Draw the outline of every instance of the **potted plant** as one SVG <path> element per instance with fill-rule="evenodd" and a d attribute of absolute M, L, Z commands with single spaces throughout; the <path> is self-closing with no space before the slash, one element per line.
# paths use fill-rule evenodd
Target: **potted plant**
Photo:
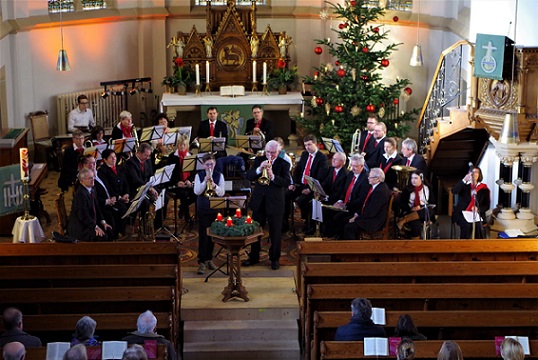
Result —
<path fill-rule="evenodd" d="M 277 90 L 281 94 L 286 94 L 288 87 L 296 84 L 298 79 L 297 72 L 297 66 L 295 66 L 288 68 L 286 61 L 280 58 L 277 63 L 277 67 L 274 71 L 270 76 L 268 80 L 268 85 L 270 90 Z"/>
<path fill-rule="evenodd" d="M 179 95 L 185 95 L 187 90 L 187 86 L 193 83 L 193 77 L 189 67 L 183 60 L 181 57 L 174 57 L 174 70 L 173 75 L 164 77 L 161 84 L 169 87 L 174 89 L 174 91 L 177 91 Z"/>

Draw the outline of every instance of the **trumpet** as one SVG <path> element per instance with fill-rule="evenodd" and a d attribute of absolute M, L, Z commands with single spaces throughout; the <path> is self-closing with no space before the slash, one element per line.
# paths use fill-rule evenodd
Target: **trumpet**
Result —
<path fill-rule="evenodd" d="M 212 175 L 213 171 L 211 167 L 209 174 L 210 179 L 206 181 L 206 189 L 204 193 L 204 196 L 209 197 L 207 198 L 213 197 L 216 195 L 216 191 L 213 188 L 213 184 Z"/>
<path fill-rule="evenodd" d="M 272 164 L 272 159 L 270 158 L 268 158 L 268 164 L 267 166 L 263 168 L 261 176 L 258 179 L 258 183 L 261 185 L 268 186 L 270 182 L 270 179 L 268 173 L 268 169 L 271 168 Z"/>

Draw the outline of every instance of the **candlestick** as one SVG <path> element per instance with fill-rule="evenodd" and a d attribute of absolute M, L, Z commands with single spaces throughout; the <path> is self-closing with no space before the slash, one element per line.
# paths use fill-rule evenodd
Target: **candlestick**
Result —
<path fill-rule="evenodd" d="M 26 148 L 20 148 L 20 163 L 21 181 L 28 181 L 29 179 L 29 168 L 28 163 L 29 165 L 28 153 L 28 149 Z"/>
<path fill-rule="evenodd" d="M 218 213 L 217 216 L 217 221 L 222 221 L 223 219 L 223 215 L 220 213 Z"/>
<path fill-rule="evenodd" d="M 233 225 L 232 220 L 232 218 L 230 217 L 227 218 L 226 226 L 231 227 Z"/>
<path fill-rule="evenodd" d="M 241 211 L 240 207 L 239 209 L 238 207 L 236 210 L 236 217 L 239 218 L 242 216 Z"/>
<path fill-rule="evenodd" d="M 256 82 L 257 81 L 256 70 L 257 70 L 256 67 L 256 63 L 255 59 L 252 63 L 253 69 L 252 67 L 252 71 L 253 75 L 252 76 L 253 82 Z"/>
<path fill-rule="evenodd" d="M 209 83 L 210 81 L 210 72 L 209 61 L 206 61 L 206 83 Z"/>
<path fill-rule="evenodd" d="M 251 216 L 247 216 L 246 219 L 246 223 L 248 224 L 252 224 L 252 220 Z"/>
<path fill-rule="evenodd" d="M 200 69 L 199 64 L 196 64 L 195 67 L 195 71 L 196 85 L 200 85 Z"/>
<path fill-rule="evenodd" d="M 263 83 L 266 84 L 267 82 L 267 64 L 265 61 L 263 64 Z"/>
<path fill-rule="evenodd" d="M 305 88 L 305 84 L 306 83 L 302 82 L 302 93 L 305 94 L 306 92 Z"/>

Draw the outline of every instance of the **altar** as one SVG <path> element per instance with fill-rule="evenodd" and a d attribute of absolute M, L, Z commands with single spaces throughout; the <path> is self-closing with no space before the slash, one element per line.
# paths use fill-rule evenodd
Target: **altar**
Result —
<path fill-rule="evenodd" d="M 273 122 L 274 134 L 286 139 L 291 133 L 295 133 L 295 123 L 291 121 L 290 116 L 297 115 L 304 111 L 303 98 L 300 92 L 290 92 L 283 95 L 274 94 L 266 95 L 248 93 L 244 96 L 228 97 L 204 93 L 200 96 L 193 93 L 183 95 L 164 93 L 160 105 L 160 111 L 166 113 L 170 120 L 174 122 L 173 126 L 193 126 L 193 136 L 195 138 L 200 121 L 207 118 L 204 110 L 209 106 L 216 106 L 219 112 L 219 119 L 226 122 L 228 126 L 236 121 L 243 122 L 252 117 L 251 110 L 252 105 L 261 105 L 264 110 L 264 118 Z M 236 136 L 229 132 L 230 137 Z M 239 135 L 244 134 L 240 131 Z"/>

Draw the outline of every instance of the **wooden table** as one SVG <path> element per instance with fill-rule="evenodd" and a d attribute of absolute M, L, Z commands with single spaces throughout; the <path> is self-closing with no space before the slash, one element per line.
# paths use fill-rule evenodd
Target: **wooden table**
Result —
<path fill-rule="evenodd" d="M 234 237 L 217 235 L 211 232 L 211 228 L 207 228 L 207 235 L 210 236 L 213 242 L 227 249 L 229 264 L 229 275 L 228 284 L 224 289 L 222 293 L 224 296 L 222 300 L 224 303 L 234 297 L 242 298 L 246 302 L 250 300 L 246 288 L 242 285 L 241 272 L 240 250 L 244 247 L 257 241 L 261 241 L 263 232 L 260 228 L 253 234 L 246 236 L 240 236 Z"/>

